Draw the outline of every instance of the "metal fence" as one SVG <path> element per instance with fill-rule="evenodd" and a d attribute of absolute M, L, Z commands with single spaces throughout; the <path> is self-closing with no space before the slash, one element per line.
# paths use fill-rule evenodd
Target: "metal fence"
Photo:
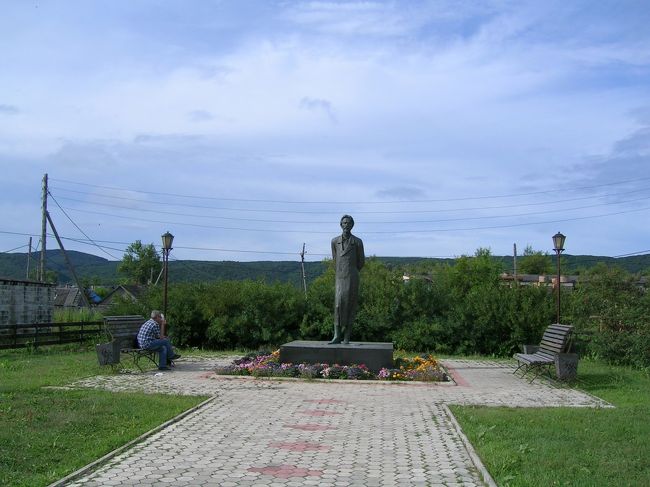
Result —
<path fill-rule="evenodd" d="M 105 331 L 103 325 L 103 321 L 85 321 L 83 322 L 41 323 L 20 323 L 0 326 L 0 349 L 6 349 L 28 347 L 34 347 L 67 343 L 83 342 L 94 336 L 104 335 Z"/>

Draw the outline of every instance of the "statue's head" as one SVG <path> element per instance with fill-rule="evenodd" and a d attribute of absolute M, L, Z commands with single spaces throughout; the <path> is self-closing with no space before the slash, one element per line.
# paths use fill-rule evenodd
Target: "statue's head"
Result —
<path fill-rule="evenodd" d="M 344 215 L 341 219 L 340 221 L 340 225 L 342 229 L 344 234 L 349 234 L 354 225 L 354 220 L 352 216 L 348 215 Z"/>

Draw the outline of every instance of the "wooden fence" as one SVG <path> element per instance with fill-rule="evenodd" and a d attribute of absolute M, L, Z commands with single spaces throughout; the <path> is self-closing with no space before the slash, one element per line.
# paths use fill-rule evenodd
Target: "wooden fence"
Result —
<path fill-rule="evenodd" d="M 103 321 L 86 321 L 84 322 L 40 323 L 0 325 L 0 349 L 6 349 L 26 347 L 34 347 L 67 343 L 81 342 L 85 341 L 94 336 L 104 335 L 105 331 L 103 325 Z"/>

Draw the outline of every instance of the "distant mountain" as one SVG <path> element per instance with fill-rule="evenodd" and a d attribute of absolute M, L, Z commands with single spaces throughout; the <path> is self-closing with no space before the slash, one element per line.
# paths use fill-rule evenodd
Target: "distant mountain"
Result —
<path fill-rule="evenodd" d="M 109 284 L 116 283 L 118 279 L 117 274 L 117 267 L 120 262 L 108 260 L 94 255 L 76 251 L 67 251 L 68 256 L 79 278 L 97 278 L 98 282 Z M 2 253 L 0 257 L 0 277 L 21 280 L 26 279 L 27 263 L 27 253 Z M 73 279 L 65 260 L 60 250 L 46 250 L 46 269 L 57 273 L 60 283 L 72 283 Z M 32 252 L 30 267 L 32 272 L 39 267 L 40 252 Z"/>
<path fill-rule="evenodd" d="M 299 287 L 302 283 L 300 261 L 263 261 L 251 262 L 175 260 L 170 262 L 169 279 L 173 282 L 261 279 L 267 282 L 290 282 Z M 100 285 L 113 285 L 121 281 L 117 271 L 118 261 L 112 261 L 90 254 L 74 251 L 68 251 L 68 255 L 80 279 L 87 278 Z M 563 272 L 572 273 L 592 267 L 600 262 L 610 265 L 617 265 L 633 273 L 650 269 L 650 254 L 619 258 L 600 256 L 578 255 L 563 255 L 564 263 Z M 27 260 L 27 253 L 2 253 L 0 257 L 0 278 L 16 279 L 20 280 L 25 279 Z M 56 272 L 60 283 L 72 283 L 73 279 L 61 252 L 57 250 L 47 250 L 47 269 Z M 456 259 L 441 259 L 410 257 L 379 257 L 378 259 L 394 269 L 426 263 L 431 264 L 442 263 L 453 264 Z M 305 262 L 306 279 L 310 282 L 322 274 L 326 267 L 325 262 Z M 495 256 L 494 258 L 502 263 L 504 270 L 512 270 L 514 259 L 510 256 Z M 37 269 L 40 254 L 32 253 L 31 269 Z"/>

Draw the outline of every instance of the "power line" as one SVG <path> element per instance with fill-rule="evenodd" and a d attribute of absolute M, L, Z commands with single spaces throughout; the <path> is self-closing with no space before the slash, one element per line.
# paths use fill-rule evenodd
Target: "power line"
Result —
<path fill-rule="evenodd" d="M 50 196 L 57 206 L 74 226 L 91 242 L 94 244 L 94 241 L 79 227 L 65 211 L 59 204 L 57 200 L 53 196 L 49 190 L 48 192 L 49 196 Z M 104 252 L 104 253 L 117 260 L 117 258 L 105 250 L 101 247 L 95 244 L 97 248 Z"/>
<path fill-rule="evenodd" d="M 364 221 L 364 225 L 393 224 L 411 224 L 434 223 L 505 218 L 510 218 L 555 213 L 559 211 L 566 212 L 605 206 L 619 205 L 641 201 L 650 199 L 650 195 L 644 197 L 608 203 L 601 203 L 558 209 L 514 214 L 504 215 L 490 215 L 430 220 L 408 220 L 386 221 Z M 87 202 L 78 199 L 63 197 L 60 199 L 88 204 L 95 206 L 123 209 L 131 211 L 142 212 L 207 219 L 264 223 L 314 224 L 331 224 L 331 221 L 316 221 L 282 220 L 254 219 L 235 217 L 229 217 L 171 212 L 145 208 L 134 208 L 126 206 L 101 203 Z M 66 208 L 75 211 L 84 211 L 78 208 Z"/>
<path fill-rule="evenodd" d="M 0 233 L 5 234 L 12 235 L 37 237 L 40 235 L 36 234 L 24 233 L 20 232 L 6 231 L 1 231 L 0 229 Z"/>
<path fill-rule="evenodd" d="M 489 209 L 498 209 L 548 205 L 598 198 L 615 197 L 646 191 L 650 188 L 645 187 L 637 190 L 627 191 L 623 193 L 619 192 L 585 196 L 558 200 L 529 203 L 472 207 L 444 209 L 406 210 L 385 210 L 377 211 L 355 210 L 355 214 L 418 214 L 484 210 Z M 211 206 L 176 203 L 165 201 L 148 201 L 137 198 L 131 198 L 120 196 L 104 195 L 87 192 L 58 188 L 59 190 L 88 195 L 101 198 L 116 199 L 133 202 L 158 205 L 226 211 L 256 213 L 303 214 L 315 215 L 313 214 L 328 215 L 337 214 L 341 211 L 328 210 L 324 211 L 308 210 L 289 210 L 262 208 L 250 208 Z M 113 206 L 107 203 L 89 202 L 77 199 L 65 197 L 58 198 L 101 206 Z M 128 209 L 134 209 L 118 205 L 117 207 Z M 232 219 L 246 220 L 244 218 L 233 218 Z M 263 220 L 249 220 L 253 221 L 265 221 Z"/>
<path fill-rule="evenodd" d="M 274 251 L 252 250 L 204 247 L 186 246 L 182 246 L 174 245 L 176 249 L 188 250 L 209 251 L 236 253 L 268 254 L 271 255 L 300 255 L 296 252 L 282 252 Z M 87 241 L 79 238 L 60 236 L 61 240 L 69 240 L 86 245 L 97 246 L 97 242 L 104 243 L 124 245 L 129 245 L 133 242 L 128 242 L 101 240 L 94 240 L 93 243 Z M 619 258 L 637 255 L 650 254 L 650 249 L 612 256 L 612 258 Z M 4 234 L 28 236 L 37 236 L 27 233 L 25 233 L 0 230 L 0 234 Z M 418 256 L 415 258 L 421 258 L 452 259 L 458 256 Z M 116 251 L 125 252 L 127 249 L 105 246 L 100 247 Z M 329 257 L 331 254 L 310 252 L 309 255 L 324 257 Z M 40 244 L 40 240 L 34 248 L 34 252 L 36 252 Z M 576 256 L 569 255 L 564 256 L 570 260 Z M 10 252 L 26 246 L 26 245 L 5 252 Z M 598 258 L 590 259 L 596 261 Z M 51 233 L 47 236 L 53 236 Z"/>
<path fill-rule="evenodd" d="M 16 250 L 18 250 L 29 246 L 26 244 L 15 248 L 4 251 L 0 251 L 0 253 L 8 253 L 12 252 Z"/>
<path fill-rule="evenodd" d="M 112 250 L 120 252 L 126 252 L 126 249 L 105 246 L 101 246 L 95 243 L 99 241 L 93 241 L 89 242 L 83 239 L 75 238 L 71 237 L 67 237 L 59 236 L 63 240 L 67 240 L 76 242 L 81 244 L 93 246 L 100 249 L 105 249 Z M 113 256 L 107 252 L 105 252 L 116 260 L 122 260 Z"/>
<path fill-rule="evenodd" d="M 638 255 L 646 254 L 650 253 L 650 248 L 649 250 L 645 250 L 631 253 L 623 254 L 615 256 L 612 257 L 614 258 L 618 258 L 631 256 Z"/>
<path fill-rule="evenodd" d="M 521 227 L 523 226 L 542 225 L 553 223 L 563 223 L 565 222 L 599 218 L 650 210 L 649 206 L 635 209 L 585 216 L 559 219 L 553 220 L 489 226 L 458 228 L 445 228 L 414 230 L 367 231 L 364 231 L 365 234 L 418 234 L 457 231 L 471 231 Z M 265 229 L 203 225 L 194 223 L 182 222 L 174 222 L 133 217 L 129 217 L 101 212 L 69 208 L 69 210 L 135 221 L 142 221 L 167 225 L 186 226 L 198 228 L 206 228 L 224 230 L 250 232 L 275 233 L 325 234 L 330 234 L 330 231 L 297 230 L 289 229 Z"/>
<path fill-rule="evenodd" d="M 203 268 L 198 266 L 194 266 L 186 261 L 182 260 L 172 257 L 172 260 L 176 262 L 190 271 L 190 272 L 202 274 L 202 275 L 210 278 L 210 280 L 214 280 L 214 276 L 210 274 L 207 270 Z"/>
<path fill-rule="evenodd" d="M 179 194 L 173 193 L 135 190 L 110 186 L 97 185 L 68 180 L 51 178 L 52 180 L 71 184 L 120 191 L 131 191 L 145 194 L 160 195 L 192 199 L 198 199 L 218 201 L 230 201 L 264 203 L 295 204 L 327 204 L 332 205 L 369 204 L 421 203 L 447 202 L 510 198 L 516 197 L 555 193 L 568 191 L 565 189 L 556 189 L 498 195 L 491 195 L 442 199 L 403 200 L 385 201 L 353 201 L 343 202 L 321 201 L 301 201 L 257 199 L 230 198 L 189 195 Z M 646 180 L 650 180 L 650 177 L 618 181 L 598 185 L 570 188 L 577 191 L 618 185 Z"/>
<path fill-rule="evenodd" d="M 180 246 L 176 245 L 173 247 L 177 249 L 188 250 L 211 251 L 237 253 L 267 254 L 272 255 L 297 255 L 297 252 L 285 252 L 258 250 L 229 249 L 223 248 L 194 247 L 192 246 Z M 68 240 L 87 245 L 97 246 L 97 242 L 122 245 L 131 245 L 132 242 L 128 242 L 101 240 L 94 240 L 93 243 L 83 239 L 71 237 L 61 236 L 59 237 L 63 240 Z M 121 252 L 126 252 L 126 249 L 106 246 L 100 246 L 100 247 Z M 4 231 L 0 231 L 0 233 L 31 236 L 29 234 Z M 329 256 L 329 254 L 309 252 L 309 255 L 318 256 Z M 52 234 L 48 234 L 48 236 L 53 236 Z"/>
<path fill-rule="evenodd" d="M 294 256 L 299 255 L 299 253 L 293 252 L 263 251 L 249 250 L 234 249 L 212 248 L 197 247 L 179 246 L 174 247 L 178 249 L 190 250 L 213 251 L 225 252 L 248 253 L 260 254 L 281 255 L 290 255 Z M 316 253 L 310 252 L 309 255 L 320 256 L 330 256 L 330 254 Z"/>

